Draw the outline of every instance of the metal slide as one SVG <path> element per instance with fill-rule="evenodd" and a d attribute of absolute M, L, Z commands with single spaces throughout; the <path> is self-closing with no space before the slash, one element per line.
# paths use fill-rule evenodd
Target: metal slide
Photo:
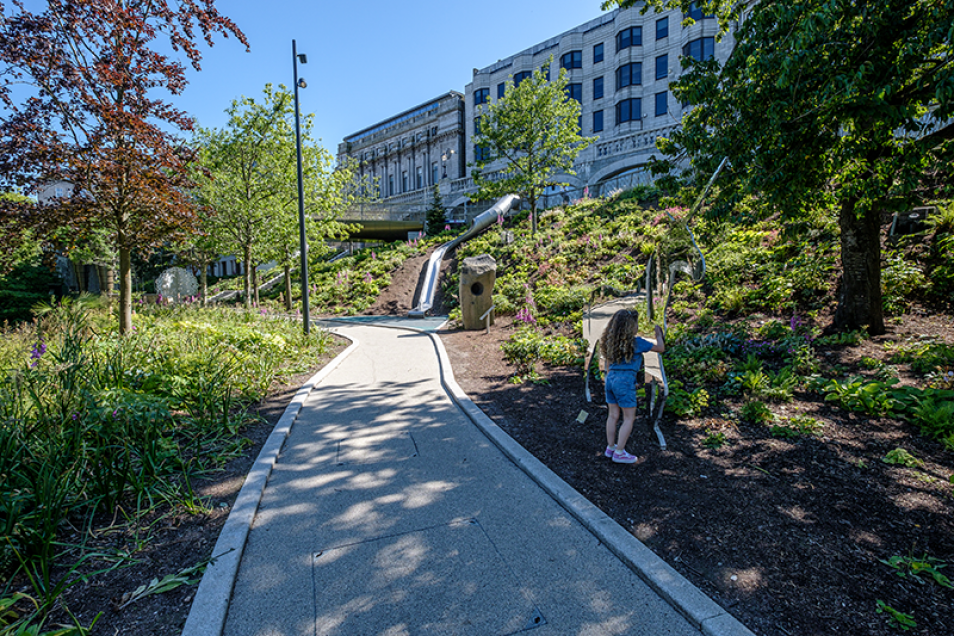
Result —
<path fill-rule="evenodd" d="M 409 313 L 408 317 L 424 317 L 432 307 L 442 261 L 446 253 L 452 250 L 462 243 L 478 235 L 495 223 L 499 217 L 506 215 L 520 197 L 511 194 L 501 198 L 490 208 L 474 218 L 469 229 L 454 239 L 438 247 L 432 254 L 426 269 L 424 281 L 418 303 Z"/>

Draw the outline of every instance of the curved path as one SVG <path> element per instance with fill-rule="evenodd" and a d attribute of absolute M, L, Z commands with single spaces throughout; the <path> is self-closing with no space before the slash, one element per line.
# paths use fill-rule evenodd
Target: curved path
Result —
<path fill-rule="evenodd" d="M 202 578 L 183 636 L 353 636 L 448 635 L 501 636 L 519 633 L 534 635 L 752 636 L 744 627 L 519 446 L 478 410 L 457 387 L 438 337 L 425 332 L 383 327 L 365 322 L 325 324 L 355 343 L 300 391 L 250 473 L 213 553 L 220 557 Z M 389 321 L 434 330 L 440 321 Z"/>

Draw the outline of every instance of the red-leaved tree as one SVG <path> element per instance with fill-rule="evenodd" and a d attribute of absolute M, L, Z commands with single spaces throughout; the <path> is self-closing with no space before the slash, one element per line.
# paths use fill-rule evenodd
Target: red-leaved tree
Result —
<path fill-rule="evenodd" d="M 197 216 L 189 194 L 188 165 L 194 154 L 177 136 L 178 131 L 192 131 L 193 118 L 159 98 L 162 88 L 177 96 L 186 85 L 184 63 L 156 50 L 156 43 L 166 43 L 198 70 L 201 57 L 196 40 L 199 36 L 211 47 L 214 35 L 233 36 L 248 47 L 245 36 L 234 23 L 216 10 L 213 0 L 50 0 L 26 4 L 18 0 L 6 7 L 0 2 L 0 95 L 6 110 L 0 117 L 0 174 L 29 193 L 55 181 L 72 183 L 68 197 L 37 206 L 31 220 L 41 234 L 54 228 L 69 227 L 77 238 L 97 228 L 110 231 L 119 257 L 119 324 L 121 334 L 131 330 L 131 252 L 174 242 L 193 230 Z"/>

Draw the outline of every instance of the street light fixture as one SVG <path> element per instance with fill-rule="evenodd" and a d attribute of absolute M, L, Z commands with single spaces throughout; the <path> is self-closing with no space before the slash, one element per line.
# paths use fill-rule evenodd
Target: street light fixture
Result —
<path fill-rule="evenodd" d="M 307 244 L 305 226 L 303 180 L 302 158 L 299 105 L 299 88 L 305 88 L 307 84 L 304 79 L 299 79 L 297 66 L 299 62 L 306 65 L 308 57 L 304 54 L 298 54 L 294 38 L 292 42 L 293 61 L 296 147 L 297 159 L 297 174 L 300 246 L 302 304 L 303 318 L 303 333 L 307 336 L 310 332 L 310 319 Z"/>
<path fill-rule="evenodd" d="M 443 172 L 442 179 L 447 179 L 446 163 L 448 159 L 452 158 L 453 155 L 456 154 L 456 150 L 450 149 L 441 155 L 442 160 L 442 166 Z"/>

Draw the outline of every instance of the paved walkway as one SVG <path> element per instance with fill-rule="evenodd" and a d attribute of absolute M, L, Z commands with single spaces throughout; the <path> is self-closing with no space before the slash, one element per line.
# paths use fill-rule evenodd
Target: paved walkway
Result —
<path fill-rule="evenodd" d="M 358 323 L 327 325 L 355 343 L 301 390 L 252 469 L 214 551 L 218 559 L 203 578 L 182 636 L 288 636 L 545 635 L 745 636 L 751 633 L 510 439 L 459 391 L 436 335 Z M 436 322 L 407 322 L 431 331 Z"/>

